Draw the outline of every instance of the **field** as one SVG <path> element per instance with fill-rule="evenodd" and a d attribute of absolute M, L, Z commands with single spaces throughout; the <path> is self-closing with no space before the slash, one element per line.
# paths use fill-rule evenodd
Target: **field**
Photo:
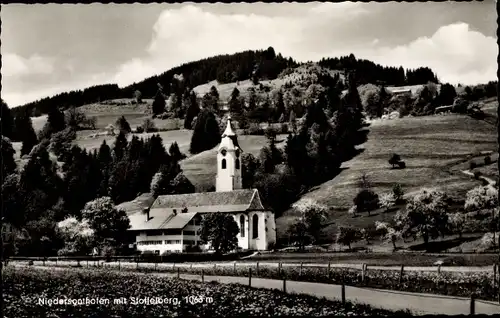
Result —
<path fill-rule="evenodd" d="M 366 173 L 373 190 L 379 195 L 391 191 L 393 184 L 400 183 L 408 196 L 424 187 L 438 187 L 454 197 L 463 197 L 466 191 L 482 183 L 460 172 L 452 173 L 451 168 L 456 165 L 465 162 L 476 156 L 481 158 L 480 151 L 497 151 L 496 132 L 495 128 L 484 122 L 460 115 L 441 116 L 412 117 L 390 120 L 373 120 L 369 125 L 368 141 L 360 146 L 362 153 L 351 160 L 343 164 L 344 170 L 335 178 L 320 185 L 305 195 L 327 205 L 335 211 L 331 216 L 332 222 L 346 217 L 346 210 L 352 205 L 352 201 L 358 190 L 358 182 L 362 174 Z M 388 160 L 393 153 L 399 154 L 406 164 L 406 169 L 394 169 L 388 164 Z"/>
<path fill-rule="evenodd" d="M 366 316 L 388 316 L 402 313 L 398 313 L 380 309 L 375 309 L 365 305 L 345 304 L 305 295 L 287 294 L 280 291 L 253 288 L 234 284 L 202 283 L 149 275 L 95 270 L 91 271 L 61 270 L 51 271 L 29 268 L 7 268 L 3 273 L 4 317 L 41 317 L 52 316 L 121 317 L 226 317 L 246 315 L 259 315 L 271 317 L 284 315 L 307 316 L 347 315 Z M 65 298 L 65 304 L 47 304 L 55 300 Z M 90 303 L 87 305 L 79 305 L 77 301 Z M 47 302 L 40 305 L 39 300 Z M 92 301 L 100 303 L 92 305 Z"/>

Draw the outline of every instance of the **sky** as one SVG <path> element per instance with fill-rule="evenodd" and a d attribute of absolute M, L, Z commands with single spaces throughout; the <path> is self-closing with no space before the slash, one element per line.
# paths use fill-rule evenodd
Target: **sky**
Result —
<path fill-rule="evenodd" d="M 298 61 L 316 61 L 324 57 L 339 57 L 352 53 L 358 58 L 368 59 L 380 64 L 408 68 L 427 66 L 434 70 L 441 81 L 455 84 L 472 85 L 497 79 L 496 6 L 494 0 L 482 2 L 370 3 L 343 2 L 339 3 L 273 3 L 195 4 L 191 3 L 171 4 L 56 4 L 34 5 L 10 4 L 1 6 L 2 97 L 10 107 L 16 106 L 59 93 L 100 84 L 116 83 L 121 87 L 165 71 L 180 64 L 220 54 L 229 54 L 246 50 L 265 49 L 270 46 L 286 57 L 290 56 Z"/>

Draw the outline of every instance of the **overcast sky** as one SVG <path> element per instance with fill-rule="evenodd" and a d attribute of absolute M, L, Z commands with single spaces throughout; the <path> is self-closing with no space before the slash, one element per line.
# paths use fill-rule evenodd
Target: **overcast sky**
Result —
<path fill-rule="evenodd" d="M 498 47 L 496 41 L 496 8 L 493 0 L 483 2 L 411 3 L 345 3 L 269 4 L 132 4 L 128 5 L 106 4 L 76 5 L 2 5 L 1 11 L 2 97 L 11 107 L 68 90 L 81 89 L 95 84 L 114 83 L 124 86 L 162 72 L 183 63 L 219 54 L 232 53 L 250 49 L 264 49 L 272 45 L 276 51 L 300 61 L 317 60 L 323 57 L 336 57 L 353 53 L 359 58 L 365 58 L 384 65 L 401 65 L 406 68 L 429 66 L 436 72 L 441 81 L 468 85 L 496 80 Z"/>

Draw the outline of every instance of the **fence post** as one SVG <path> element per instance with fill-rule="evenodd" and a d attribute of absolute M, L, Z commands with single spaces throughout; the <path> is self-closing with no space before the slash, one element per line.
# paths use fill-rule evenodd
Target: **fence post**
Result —
<path fill-rule="evenodd" d="M 177 270 L 177 278 L 180 278 L 180 267 L 178 267 Z"/>
<path fill-rule="evenodd" d="M 496 287 L 496 280 L 497 268 L 496 270 L 497 265 L 496 262 L 493 266 L 493 289 L 497 288 Z"/>
<path fill-rule="evenodd" d="M 204 270 L 202 267 L 202 271 L 201 275 L 202 279 L 202 283 L 204 283 Z"/>
<path fill-rule="evenodd" d="M 121 271 L 121 262 L 119 258 L 118 261 L 118 270 Z"/>
<path fill-rule="evenodd" d="M 256 267 L 256 274 L 258 277 L 259 273 L 259 263 L 257 260 Z"/>
<path fill-rule="evenodd" d="M 341 300 L 343 305 L 345 305 L 346 301 L 345 292 L 345 286 L 344 281 L 342 281 L 341 290 Z"/>
<path fill-rule="evenodd" d="M 403 277 L 404 271 L 404 264 L 402 264 L 401 267 L 400 272 L 399 283 L 401 286 Z"/>
<path fill-rule="evenodd" d="M 437 271 L 439 275 L 441 272 L 441 264 L 439 264 L 438 267 Z"/>
<path fill-rule="evenodd" d="M 251 287 L 252 272 L 252 268 L 249 268 L 249 287 Z"/>
<path fill-rule="evenodd" d="M 301 262 L 300 265 L 299 276 L 302 276 L 303 262 Z"/>
<path fill-rule="evenodd" d="M 362 282 L 366 281 L 365 280 L 365 276 L 366 272 L 365 274 L 366 269 L 366 265 L 364 262 L 362 265 Z"/>
<path fill-rule="evenodd" d="M 328 273 L 328 278 L 331 278 L 331 263 L 329 260 L 328 265 L 328 272 L 327 275 Z"/>
<path fill-rule="evenodd" d="M 234 262 L 233 267 L 233 273 L 235 276 L 236 272 L 236 262 Z"/>
<path fill-rule="evenodd" d="M 284 275 L 283 280 L 283 292 L 286 293 L 286 278 Z"/>
<path fill-rule="evenodd" d="M 139 267 L 139 260 L 140 259 L 136 258 L 136 268 L 138 271 Z"/>
<path fill-rule="evenodd" d="M 475 315 L 475 297 L 474 293 L 471 294 L 470 305 L 470 315 Z"/>

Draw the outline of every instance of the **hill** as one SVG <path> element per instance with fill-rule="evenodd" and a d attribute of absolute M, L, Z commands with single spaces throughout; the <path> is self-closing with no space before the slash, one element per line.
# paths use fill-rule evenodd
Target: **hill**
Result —
<path fill-rule="evenodd" d="M 395 211 L 387 213 L 375 212 L 370 217 L 366 216 L 354 218 L 346 212 L 352 206 L 354 197 L 359 190 L 358 183 L 362 175 L 366 174 L 374 191 L 379 195 L 390 192 L 394 183 L 400 183 L 408 196 L 423 188 L 440 188 L 455 198 L 462 199 L 467 191 L 482 183 L 463 173 L 460 168 L 466 169 L 470 160 L 483 161 L 485 153 L 497 151 L 497 133 L 495 127 L 486 122 L 461 115 L 450 115 L 452 114 L 384 120 L 378 119 L 370 122 L 367 142 L 359 146 L 362 152 L 351 160 L 342 164 L 343 171 L 333 179 L 314 188 L 302 197 L 313 199 L 330 207 L 329 222 L 335 223 L 329 230 L 332 235 L 338 225 L 349 225 L 363 227 L 371 225 L 377 220 L 388 220 L 394 215 Z M 391 169 L 388 160 L 393 153 L 399 154 L 406 164 L 406 169 Z M 277 228 L 283 232 L 294 218 L 293 211 L 289 210 L 285 215 L 277 220 Z M 494 164 L 482 169 L 488 169 L 490 175 L 495 173 Z"/>
<path fill-rule="evenodd" d="M 343 71 L 337 71 L 328 69 L 320 66 L 316 63 L 307 63 L 294 68 L 289 68 L 283 71 L 276 79 L 268 80 L 262 80 L 256 85 L 250 80 L 239 81 L 227 83 L 220 83 L 216 80 L 194 87 L 194 92 L 200 97 L 210 92 L 211 87 L 214 86 L 218 91 L 220 101 L 225 102 L 229 100 L 234 89 L 237 88 L 243 98 L 248 99 L 250 90 L 255 90 L 260 97 L 270 96 L 274 96 L 280 89 L 284 91 L 290 91 L 295 87 L 300 90 L 304 91 L 308 88 L 309 84 L 317 82 L 319 74 L 327 74 L 333 77 L 337 74 L 342 81 L 345 80 Z"/>
<path fill-rule="evenodd" d="M 266 50 L 244 51 L 233 54 L 219 55 L 196 61 L 185 63 L 160 74 L 150 77 L 122 88 L 115 84 L 96 85 L 85 89 L 67 92 L 43 98 L 12 109 L 13 115 L 27 112 L 34 116 L 40 116 L 48 113 L 49 109 L 56 107 L 66 109 L 72 106 L 78 107 L 106 100 L 137 98 L 137 93 L 143 98 L 153 98 L 161 85 L 164 94 L 169 95 L 179 88 L 176 83 L 180 76 L 183 80 L 183 88 L 192 88 L 215 81 L 220 84 L 224 84 L 256 78 L 262 81 L 271 81 L 277 78 L 284 71 L 302 65 L 292 59 L 283 57 L 280 53 L 275 54 L 274 48 L 270 47 Z M 385 67 L 367 60 L 357 59 L 352 55 L 336 58 L 327 58 L 319 61 L 318 65 L 326 69 L 337 72 L 354 71 L 359 84 L 375 83 L 389 86 L 414 85 L 425 84 L 430 81 L 437 82 L 436 74 L 431 70 L 425 67 L 404 71 L 402 67 Z"/>

